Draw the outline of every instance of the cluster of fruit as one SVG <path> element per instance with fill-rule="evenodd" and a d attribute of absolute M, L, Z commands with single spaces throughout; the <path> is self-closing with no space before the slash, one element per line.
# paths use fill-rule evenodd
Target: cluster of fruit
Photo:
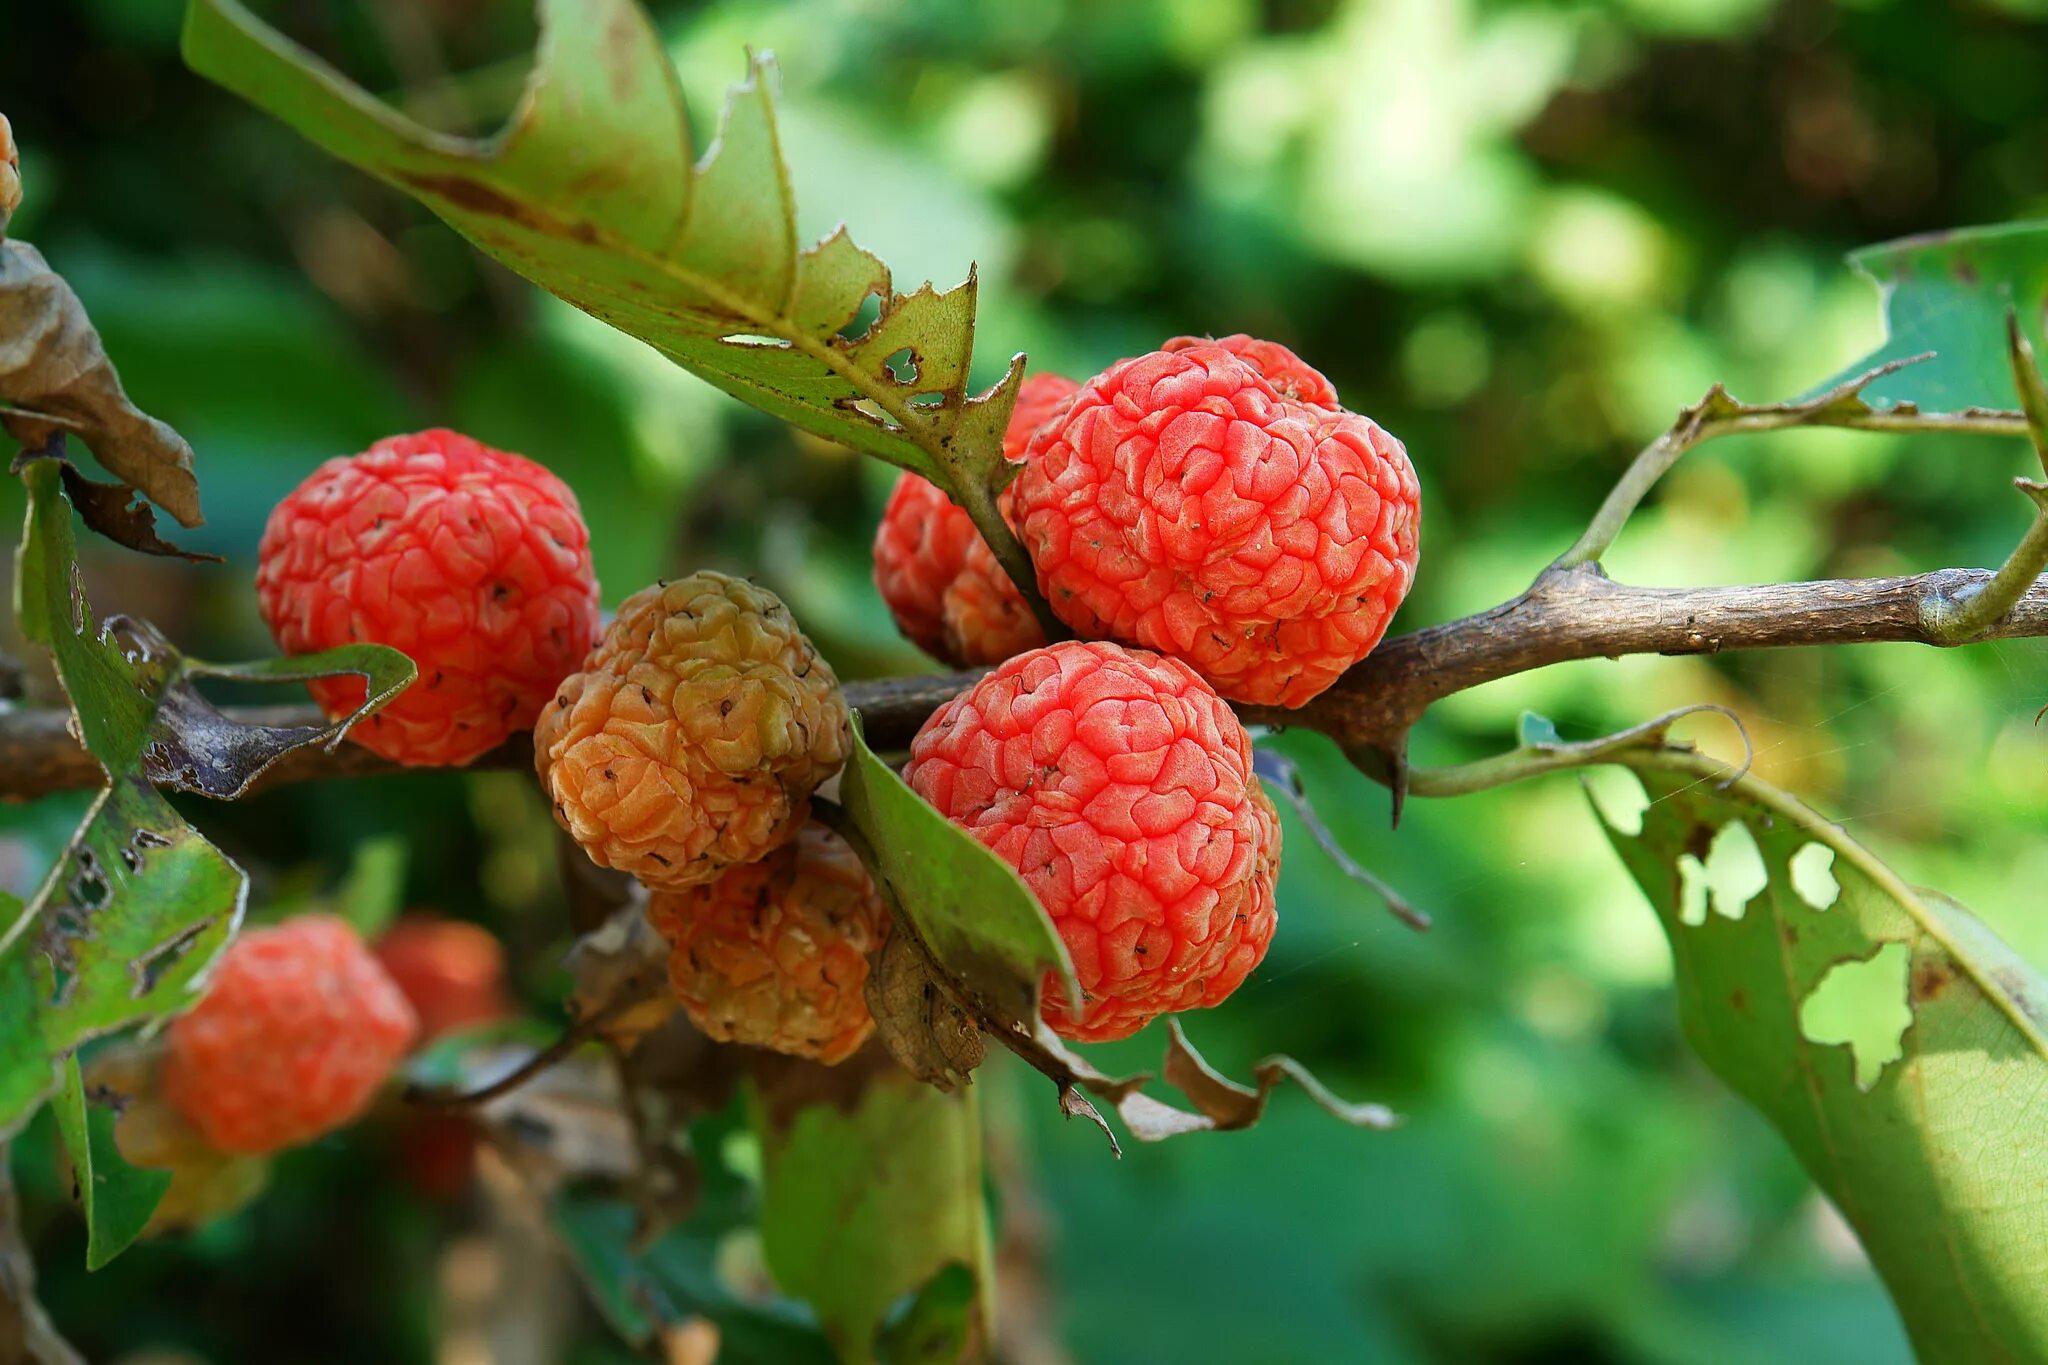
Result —
<path fill-rule="evenodd" d="M 916 474 L 901 477 L 874 543 L 876 583 L 905 636 L 948 663 L 999 665 L 934 714 L 913 740 L 907 784 L 1018 871 L 1068 945 L 1084 995 L 1079 1007 L 1048 991 L 1047 1023 L 1076 1041 L 1121 1039 L 1162 1014 L 1218 1004 L 1257 966 L 1273 936 L 1280 831 L 1231 701 L 1293 708 L 1318 694 L 1379 641 L 1416 571 L 1418 484 L 1399 441 L 1339 403 L 1329 381 L 1279 345 L 1242 337 L 1175 340 L 1080 383 L 1040 374 L 1025 382 L 1003 449 L 1019 468 L 999 507 L 1031 557 L 1042 597 L 1078 639 L 1053 643 L 965 512 Z M 405 765 L 463 765 L 530 727 L 539 778 L 557 819 L 596 863 L 630 873 L 649 889 L 648 918 L 667 940 L 674 999 L 707 1035 L 834 1063 L 854 1053 L 874 1030 L 863 987 L 891 927 L 884 901 L 853 849 L 811 817 L 812 798 L 844 766 L 853 742 L 839 681 L 773 592 L 709 570 L 635 592 L 603 626 L 586 528 L 571 490 L 540 465 L 440 430 L 393 438 L 323 466 L 274 510 L 261 544 L 258 605 L 281 646 L 296 653 L 370 640 L 404 650 L 420 668 L 414 685 L 351 732 L 356 742 Z M 414 1037 L 413 1010 L 343 924 L 310 918 L 242 937 L 203 1002 L 171 1028 L 164 1091 L 212 1145 L 228 1152 L 272 1150 L 327 1130 L 360 1110 Z M 365 696 L 358 677 L 314 684 L 329 715 L 347 715 Z"/>
<path fill-rule="evenodd" d="M 86 1068 L 88 1086 L 124 1097 L 116 1131 L 122 1154 L 133 1164 L 169 1171 L 174 1177 L 151 1222 L 156 1230 L 194 1225 L 238 1207 L 259 1191 L 268 1173 L 264 1157 L 333 1132 L 362 1116 L 408 1051 L 446 1033 L 507 1014 L 500 943 L 480 926 L 425 914 L 406 915 L 368 946 L 349 922 L 330 914 L 309 913 L 240 933 L 214 969 L 204 998 L 167 1028 L 160 1047 L 124 1047 L 97 1052 Z"/>

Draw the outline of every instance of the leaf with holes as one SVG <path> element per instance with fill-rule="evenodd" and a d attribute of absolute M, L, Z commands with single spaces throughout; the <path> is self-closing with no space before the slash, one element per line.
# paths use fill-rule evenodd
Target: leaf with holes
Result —
<path fill-rule="evenodd" d="M 143 1234 L 172 1180 L 171 1172 L 134 1168 L 123 1158 L 115 1138 L 116 1112 L 89 1094 L 75 1055 L 65 1063 L 63 1083 L 53 1103 L 56 1122 L 72 1167 L 78 1198 L 88 1226 L 87 1269 L 96 1270 L 107 1264 Z"/>
<path fill-rule="evenodd" d="M 504 129 L 491 139 L 450 138 L 413 123 L 250 15 L 236 0 L 190 0 L 183 49 L 189 65 L 287 123 L 326 150 L 417 198 L 481 250 L 577 307 L 640 339 L 709 382 L 776 417 L 923 474 L 960 495 L 991 489 L 1004 468 L 999 445 L 1023 372 L 1018 356 L 999 385 L 978 397 L 969 391 L 977 296 L 974 277 L 953 290 L 896 293 L 887 266 L 840 231 L 802 250 L 776 122 L 774 62 L 760 55 L 730 96 L 718 134 L 698 161 L 678 80 L 655 27 L 634 0 L 541 0 L 539 54 L 520 106 Z M 859 336 L 843 336 L 872 297 L 881 312 Z"/>
<path fill-rule="evenodd" d="M 16 1129 L 56 1085 L 58 1067 L 84 1043 L 178 1011 L 195 1002 L 203 973 L 239 927 L 247 884 L 239 868 L 205 841 L 144 781 L 127 777 L 102 793 L 63 857 L 0 939 L 0 1029 L 12 1042 L 35 1038 L 35 1048 L 9 1046 L 0 1089 L 0 1135 Z"/>
<path fill-rule="evenodd" d="M 55 1087 L 58 1068 L 86 1042 L 180 1011 L 193 1003 L 203 975 L 240 924 L 247 888 L 242 870 L 200 836 L 152 784 L 160 782 L 221 796 L 237 795 L 276 758 L 306 743 L 335 740 L 361 712 L 329 726 L 245 727 L 228 721 L 190 687 L 195 674 L 290 679 L 357 671 L 368 677 L 375 705 L 397 692 L 415 675 L 409 659 L 381 646 L 358 646 L 335 654 L 246 665 L 212 665 L 184 659 L 148 625 L 119 618 L 96 621 L 79 580 L 71 509 L 57 461 L 35 459 L 21 471 L 30 496 L 27 524 L 17 557 L 16 610 L 23 635 L 49 647 L 85 745 L 110 778 L 62 857 L 29 903 L 6 914 L 0 932 L 0 1034 L 0 1135 L 13 1131 Z"/>
<path fill-rule="evenodd" d="M 78 575 L 71 505 L 63 484 L 61 462 L 37 458 L 20 471 L 31 497 L 27 525 L 17 556 L 16 607 L 22 634 L 50 649 L 86 748 L 112 779 L 137 772 L 161 784 L 222 799 L 238 798 L 273 762 L 301 746 L 338 743 L 351 726 L 401 692 L 418 674 L 410 658 L 383 645 L 356 644 L 305 656 L 222 664 L 185 658 L 149 624 L 118 615 L 96 623 Z M 366 679 L 366 701 L 340 720 L 317 725 L 272 726 L 231 721 L 195 690 L 195 678 L 213 676 L 248 682 L 296 682 L 353 673 Z"/>
<path fill-rule="evenodd" d="M 1854 1227 L 1895 1300 L 1922 1360 L 1932 1364 L 2048 1360 L 2048 1101 L 2048 983 L 1966 911 L 1940 895 L 1914 890 L 1837 827 L 1785 794 L 1747 775 L 1736 780 L 1701 755 L 1667 751 L 1625 754 L 1650 797 L 1639 834 L 1602 815 L 1612 842 L 1658 913 L 1672 945 L 1681 1017 L 1689 1040 L 1712 1069 L 1772 1122 Z"/>
<path fill-rule="evenodd" d="M 966 1267 L 978 1288 L 958 1336 L 936 1335 L 971 1352 L 990 1343 L 993 1270 L 982 1181 L 981 1128 L 972 1088 L 945 1094 L 884 1063 L 849 1105 L 815 1102 L 785 1113 L 772 1101 L 754 1104 L 761 1143 L 764 1185 L 760 1227 L 767 1264 L 783 1289 L 809 1303 L 845 1361 L 874 1360 L 876 1332 L 900 1299 L 917 1293 L 951 1266 Z M 962 1359 L 957 1351 L 933 1359 Z"/>
<path fill-rule="evenodd" d="M 2026 335 L 2038 350 L 2044 346 L 2044 316 L 2048 316 L 2048 222 L 2022 222 L 1931 233 L 1864 248 L 1850 255 L 1850 263 L 1881 290 L 1888 336 L 1881 347 L 1813 391 L 1817 393 L 1884 364 L 1927 355 L 1925 360 L 1877 378 L 1862 390 L 1862 397 L 1875 407 L 1913 406 L 1925 411 L 1958 412 L 1976 408 L 2004 410 L 2012 407 L 2012 372 L 2007 353 L 2006 315 L 2015 309 Z"/>

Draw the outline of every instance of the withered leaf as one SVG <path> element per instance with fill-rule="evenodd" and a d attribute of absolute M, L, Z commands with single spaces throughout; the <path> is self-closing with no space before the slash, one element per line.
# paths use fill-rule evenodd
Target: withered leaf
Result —
<path fill-rule="evenodd" d="M 866 986 L 866 998 L 882 1042 L 892 1056 L 913 1075 L 946 1091 L 969 1081 L 971 1071 L 983 1061 L 987 1051 L 978 1025 L 933 975 L 921 950 L 909 934 L 893 933 L 877 957 Z"/>
<path fill-rule="evenodd" d="M 1304 1089 L 1317 1104 L 1334 1117 L 1358 1127 L 1383 1130 L 1398 1126 L 1400 1118 L 1382 1104 L 1346 1102 L 1334 1095 L 1297 1061 L 1284 1056 L 1269 1057 L 1254 1066 L 1254 1085 L 1247 1087 L 1222 1076 L 1192 1047 L 1177 1018 L 1169 1022 L 1169 1041 L 1161 1075 L 1192 1102 L 1202 1119 L 1196 1127 L 1176 1127 L 1157 1136 L 1164 1137 L 1182 1131 L 1227 1130 L 1250 1127 L 1262 1117 L 1272 1090 L 1283 1080 L 1292 1080 Z M 1147 1136 L 1130 1113 L 1124 1115 L 1141 1137 Z"/>
<path fill-rule="evenodd" d="M 220 556 L 188 551 L 166 541 L 157 534 L 154 510 L 139 498 L 136 490 L 124 483 L 105 483 L 86 478 L 63 454 L 63 432 L 54 433 L 41 448 L 18 455 L 9 472 L 18 473 L 32 460 L 49 459 L 59 464 L 65 491 L 85 524 L 95 532 L 126 547 L 142 553 L 197 562 L 222 562 Z"/>
<path fill-rule="evenodd" d="M 41 446 L 62 428 L 77 433 L 103 466 L 190 528 L 203 521 L 191 448 L 170 426 L 142 412 L 129 400 L 80 299 L 35 249 L 22 241 L 0 240 L 0 405 L 0 425 L 27 449 Z"/>

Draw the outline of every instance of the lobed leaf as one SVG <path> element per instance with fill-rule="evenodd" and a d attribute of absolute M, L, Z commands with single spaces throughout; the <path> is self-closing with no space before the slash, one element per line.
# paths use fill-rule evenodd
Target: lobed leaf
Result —
<path fill-rule="evenodd" d="M 2048 982 L 1952 900 L 1910 888 L 1844 832 L 1783 792 L 1689 752 L 1635 752 L 1621 758 L 1641 776 L 1649 801 L 1635 835 L 1602 815 L 1611 841 L 1658 913 L 1673 949 L 1681 1017 L 1687 1036 L 1710 1068 L 1773 1123 L 1854 1227 L 1893 1296 L 1921 1359 L 1931 1364 L 2048 1359 L 2048 1095 Z M 1811 1006 L 1831 976 L 1896 959 L 1901 971 L 1885 991 L 1904 1031 L 1819 1028 Z"/>
<path fill-rule="evenodd" d="M 1023 374 L 1020 355 L 999 384 L 978 397 L 968 391 L 977 297 L 974 277 L 952 290 L 896 293 L 887 267 L 840 232 L 799 251 L 793 199 L 776 126 L 773 58 L 758 55 L 728 101 L 718 135 L 697 162 L 682 94 L 655 27 L 634 0 L 539 0 L 541 41 L 522 101 L 506 127 L 487 140 L 446 136 L 413 123 L 256 19 L 236 0 L 189 0 L 182 43 L 189 65 L 292 126 L 329 152 L 411 194 L 484 252 L 561 298 L 643 341 L 718 387 L 779 419 L 919 472 L 950 489 L 989 487 L 1002 465 L 999 442 Z M 871 297 L 880 315 L 862 336 L 841 336 Z"/>

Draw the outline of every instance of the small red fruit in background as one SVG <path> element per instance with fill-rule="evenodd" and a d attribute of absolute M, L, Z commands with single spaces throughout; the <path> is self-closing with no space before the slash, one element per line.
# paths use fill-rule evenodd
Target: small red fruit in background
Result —
<path fill-rule="evenodd" d="M 419 1043 L 425 1043 L 454 1030 L 503 1018 L 510 1011 L 505 992 L 505 966 L 503 949 L 497 938 L 479 925 L 423 913 L 403 915 L 376 942 L 374 954 L 410 1004 L 419 1020 Z"/>
<path fill-rule="evenodd" d="M 1231 700 L 1295 708 L 1321 692 L 1376 645 L 1413 582 L 1418 552 L 1419 486 L 1402 444 L 1369 419 L 1336 407 L 1327 380 L 1276 344 L 1235 336 L 1215 344 L 1177 338 L 1167 349 L 1120 362 L 1085 384 L 1055 418 L 1037 429 L 1017 482 L 1013 515 L 1051 610 L 1082 636 L 1123 640 L 1183 659 Z"/>
<path fill-rule="evenodd" d="M 367 641 L 392 646 L 414 659 L 420 676 L 402 695 L 352 729 L 349 736 L 381 756 L 410 765 L 463 765 L 533 724 L 559 681 L 576 667 L 597 635 L 599 604 L 586 527 L 572 491 L 549 470 L 516 454 L 494 450 L 456 432 L 440 429 L 382 439 L 361 455 L 328 460 L 272 511 L 261 542 L 257 583 L 259 609 L 281 648 L 296 655 Z M 343 716 L 362 703 L 366 685 L 355 676 L 308 684 L 329 717 Z"/>
<path fill-rule="evenodd" d="M 1253 771 L 1250 738 L 1228 705 L 1193 670 L 1179 661 L 1105 642 L 1063 642 L 1011 659 L 933 715 L 914 739 L 904 779 L 924 798 L 1015 868 L 1043 906 L 1070 951 L 1086 1005 L 1075 1015 L 1049 977 L 1043 1003 L 1045 1020 L 1064 1037 L 1089 1042 L 1124 1038 L 1160 1015 L 1218 1004 L 1236 989 L 1263 957 L 1273 935 L 1280 834 L 1275 811 Z"/>
<path fill-rule="evenodd" d="M 346 921 L 327 915 L 305 915 L 276 926 L 245 931 L 223 952 L 202 1001 L 167 1028 L 163 1095 L 214 1148 L 224 1152 L 260 1155 L 307 1142 L 343 1126 L 361 1114 L 409 1048 L 417 1032 L 417 1019 L 402 992 Z"/>
<path fill-rule="evenodd" d="M 752 1045 L 835 1065 L 855 1052 L 875 1028 L 864 994 L 871 956 L 890 931 L 888 914 L 858 855 L 836 835 L 815 824 L 805 826 L 796 839 L 757 862 L 733 869 L 714 882 L 682 892 L 656 892 L 648 902 L 648 920 L 670 942 L 669 979 L 676 996 L 697 1028 L 715 1040 Z"/>
<path fill-rule="evenodd" d="M 875 583 L 903 635 L 932 657 L 958 666 L 994 663 L 1044 643 L 1044 634 L 1025 601 L 981 537 L 968 514 L 935 485 L 908 470 L 900 476 L 883 513 L 873 546 Z M 1024 379 L 1003 440 L 1004 457 L 1014 463 L 1022 461 L 1032 434 L 1058 411 L 1079 386 L 1063 376 L 1039 372 Z M 1008 516 L 1009 493 L 1001 501 Z"/>

